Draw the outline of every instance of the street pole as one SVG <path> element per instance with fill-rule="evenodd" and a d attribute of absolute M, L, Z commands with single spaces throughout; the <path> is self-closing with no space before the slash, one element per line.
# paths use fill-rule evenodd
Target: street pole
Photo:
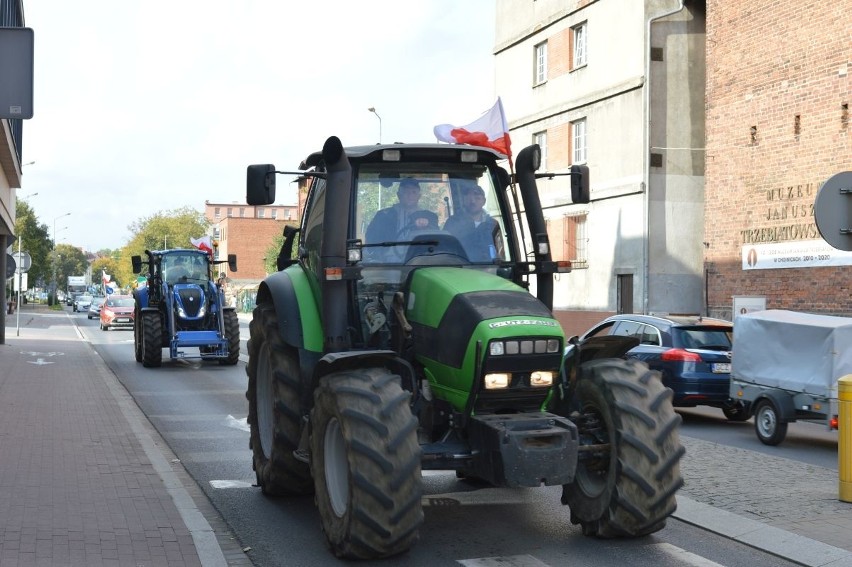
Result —
<path fill-rule="evenodd" d="M 18 265 L 18 283 L 17 304 L 16 327 L 16 336 L 20 336 L 20 314 L 21 304 L 22 282 L 22 265 Z M 18 248 L 18 260 L 19 264 L 22 264 L 22 246 L 23 230 L 18 236 L 19 247 Z M 34 164 L 36 162 L 32 161 L 21 165 L 23 166 Z M 27 196 L 25 200 L 38 194 L 37 192 Z"/>
<path fill-rule="evenodd" d="M 52 288 L 53 298 L 54 304 L 56 301 L 56 289 L 57 285 L 56 278 L 56 250 L 55 252 L 56 244 L 56 221 L 60 218 L 71 215 L 71 212 L 69 212 L 58 216 L 54 218 L 53 223 L 53 242 L 52 257 L 53 263 L 52 278 L 53 282 Z"/>

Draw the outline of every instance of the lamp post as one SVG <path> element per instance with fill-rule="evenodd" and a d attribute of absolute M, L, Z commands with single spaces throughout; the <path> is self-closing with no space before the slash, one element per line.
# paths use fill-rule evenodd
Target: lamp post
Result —
<path fill-rule="evenodd" d="M 367 109 L 371 113 L 375 114 L 379 121 L 379 144 L 381 144 L 382 136 L 382 120 L 381 118 L 376 111 L 375 107 L 371 107 Z"/>
<path fill-rule="evenodd" d="M 22 286 L 22 273 L 23 275 L 22 265 L 19 265 L 18 268 L 17 310 L 16 323 L 16 336 L 20 336 L 20 315 Z M 22 248 L 23 230 L 18 236 L 18 262 L 22 262 L 23 257 L 22 254 Z M 24 201 L 34 196 L 38 195 L 38 192 L 24 197 Z M 35 162 L 33 161 L 23 165 L 29 165 Z"/>
<path fill-rule="evenodd" d="M 53 267 L 52 288 L 53 299 L 55 303 L 56 293 L 56 250 L 56 221 L 61 218 L 71 215 L 71 212 L 69 212 L 58 216 L 54 218 L 53 223 L 53 259 L 54 263 Z"/>

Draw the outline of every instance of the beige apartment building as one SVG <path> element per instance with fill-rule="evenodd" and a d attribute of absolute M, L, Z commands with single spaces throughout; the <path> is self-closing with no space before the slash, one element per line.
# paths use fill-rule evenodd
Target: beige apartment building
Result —
<path fill-rule="evenodd" d="M 495 84 L 508 118 L 514 147 L 519 149 L 534 142 L 541 146 L 545 157 L 542 171 L 567 172 L 572 164 L 586 164 L 590 167 L 591 203 L 584 205 L 570 204 L 570 182 L 567 176 L 539 182 L 554 257 L 572 262 L 573 272 L 559 276 L 554 292 L 554 308 L 567 333 L 579 333 L 612 313 L 702 313 L 703 307 L 704 171 L 705 2 L 680 2 L 673 0 L 496 0 Z"/>
<path fill-rule="evenodd" d="M 495 91 L 502 97 L 516 149 L 537 141 L 545 151 L 547 171 L 565 172 L 573 162 L 590 166 L 592 202 L 587 205 L 568 204 L 568 178 L 540 182 L 555 257 L 572 261 L 573 269 L 556 284 L 554 306 L 567 332 L 576 334 L 611 313 L 697 313 L 733 320 L 739 311 L 770 308 L 852 316 L 848 277 L 852 254 L 833 249 L 822 239 L 814 220 L 814 200 L 823 182 L 839 172 L 852 171 L 849 113 L 852 49 L 847 6 L 836 2 L 802 4 L 791 0 L 645 0 L 497 0 Z"/>

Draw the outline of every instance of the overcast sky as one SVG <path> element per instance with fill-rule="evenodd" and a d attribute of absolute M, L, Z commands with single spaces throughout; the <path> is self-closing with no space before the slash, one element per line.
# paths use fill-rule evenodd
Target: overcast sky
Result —
<path fill-rule="evenodd" d="M 495 103 L 493 63 L 495 0 L 315 0 L 306 3 L 275 0 L 83 0 L 24 0 L 26 26 L 35 30 L 34 118 L 24 121 L 22 163 L 26 163 L 19 198 L 27 198 L 41 222 L 56 230 L 56 240 L 92 251 L 122 247 L 130 239 L 130 222 L 187 205 L 203 211 L 204 201 L 228 203 L 245 201 L 245 170 L 249 163 L 273 163 L 280 169 L 293 170 L 330 135 L 337 135 L 345 145 L 371 144 L 380 141 L 433 142 L 432 126 L 443 123 L 464 125 L 478 118 Z M 295 203 L 295 196 L 285 177 L 279 177 L 278 204 Z"/>

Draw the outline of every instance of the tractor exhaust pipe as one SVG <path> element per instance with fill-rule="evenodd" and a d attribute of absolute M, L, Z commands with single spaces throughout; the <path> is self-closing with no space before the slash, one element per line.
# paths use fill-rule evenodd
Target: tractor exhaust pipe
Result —
<path fill-rule="evenodd" d="M 321 152 L 327 168 L 325 208 L 322 228 L 323 232 L 320 256 L 320 285 L 322 289 L 322 299 L 321 314 L 325 331 L 324 346 L 324 353 L 344 351 L 350 349 L 350 339 L 348 331 L 347 282 L 341 276 L 347 260 L 346 237 L 348 232 L 349 206 L 352 187 L 351 166 L 339 138 L 332 136 L 327 139 Z"/>
<path fill-rule="evenodd" d="M 551 262 L 551 256 L 548 236 L 535 177 L 535 171 L 539 168 L 541 161 L 541 151 L 538 144 L 534 144 L 521 150 L 516 159 L 516 174 L 533 243 L 536 272 L 536 296 L 548 309 L 552 311 L 553 295 L 553 278 L 552 273 L 543 273 L 542 266 Z"/>

